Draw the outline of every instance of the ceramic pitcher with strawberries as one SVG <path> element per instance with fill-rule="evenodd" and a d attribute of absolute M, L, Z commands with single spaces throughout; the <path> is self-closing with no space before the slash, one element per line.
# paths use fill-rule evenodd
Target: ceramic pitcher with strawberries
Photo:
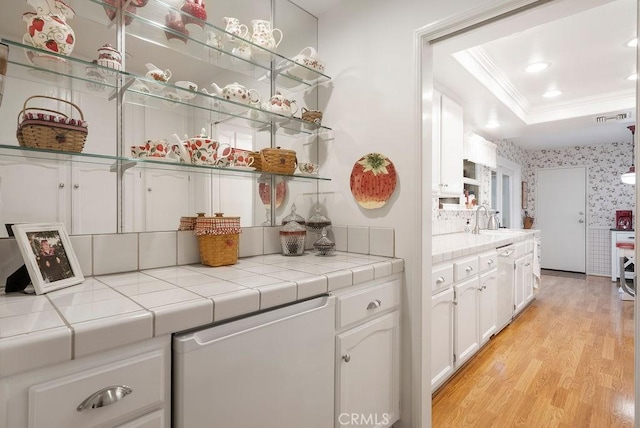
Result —
<path fill-rule="evenodd" d="M 75 36 L 73 31 L 66 21 L 74 17 L 75 13 L 73 9 L 60 0 L 27 0 L 28 4 L 35 9 L 35 12 L 28 12 L 23 14 L 23 20 L 27 23 L 27 32 L 22 39 L 26 43 L 43 50 L 63 55 L 70 55 L 73 49 L 75 42 Z"/>

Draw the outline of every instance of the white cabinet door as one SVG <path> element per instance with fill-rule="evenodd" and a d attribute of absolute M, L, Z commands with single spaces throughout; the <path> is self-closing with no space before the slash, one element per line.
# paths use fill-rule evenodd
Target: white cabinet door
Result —
<path fill-rule="evenodd" d="M 349 330 L 337 336 L 336 341 L 337 360 L 336 365 L 336 427 L 350 427 L 356 425 L 363 427 L 389 427 L 399 418 L 399 388 L 400 384 L 399 355 L 399 310 L 388 314 Z"/>
<path fill-rule="evenodd" d="M 479 321 L 480 343 L 482 345 L 489 341 L 490 337 L 496 332 L 497 328 L 497 268 L 482 274 L 479 276 Z"/>
<path fill-rule="evenodd" d="M 454 335 L 454 309 L 453 311 L 454 292 L 452 287 L 437 294 L 432 297 L 431 334 L 431 389 L 432 393 L 436 389 L 454 373 L 454 345 L 453 341 Z"/>
<path fill-rule="evenodd" d="M 515 272 L 514 295 L 514 315 L 521 311 L 525 304 L 525 270 L 526 256 L 516 259 L 515 264 Z"/>
<path fill-rule="evenodd" d="M 72 169 L 71 189 L 72 209 L 72 234 L 100 234 L 117 232 L 117 210 L 115 202 L 117 198 L 117 175 L 109 170 L 109 165 L 73 164 Z"/>
<path fill-rule="evenodd" d="M 526 256 L 523 275 L 524 275 L 523 282 L 523 292 L 525 304 L 529 303 L 533 298 L 533 287 L 534 283 L 533 268 L 533 256 L 534 255 L 530 254 Z"/>
<path fill-rule="evenodd" d="M 441 143 L 440 182 L 443 186 L 440 193 L 458 196 L 462 195 L 463 190 L 463 162 L 462 158 L 463 146 L 463 110 L 461 106 L 445 96 L 442 96 L 441 121 Z"/>
<path fill-rule="evenodd" d="M 479 277 L 475 277 L 455 285 L 455 289 L 456 303 L 454 307 L 455 332 L 454 349 L 454 353 L 456 357 L 456 367 L 460 366 L 479 350 L 478 308 L 477 299 L 477 294 L 479 286 Z"/>
<path fill-rule="evenodd" d="M 193 187 L 191 175 L 179 171 L 147 170 L 145 174 L 145 216 L 146 220 L 145 231 L 172 230 L 177 229 L 181 216 L 193 215 L 194 210 L 193 201 Z"/>
<path fill-rule="evenodd" d="M 68 170 L 65 166 L 55 161 L 37 160 L 30 160 L 20 157 L 5 157 L 0 160 L 0 222 L 4 228 L 4 223 L 49 222 L 63 222 L 69 231 L 71 226 L 68 220 L 69 187 Z M 7 236 L 3 230 L 0 236 Z"/>

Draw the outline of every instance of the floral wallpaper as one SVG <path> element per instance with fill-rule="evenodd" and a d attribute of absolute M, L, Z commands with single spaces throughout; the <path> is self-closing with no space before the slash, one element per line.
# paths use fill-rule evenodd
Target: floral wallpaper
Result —
<path fill-rule="evenodd" d="M 577 146 L 554 150 L 544 150 L 528 151 L 527 166 L 522 172 L 529 186 L 528 206 L 530 215 L 535 216 L 535 178 L 537 169 L 553 167 L 574 166 L 586 166 L 588 175 L 587 194 L 588 227 L 613 227 L 615 223 L 615 211 L 621 209 L 631 209 L 635 206 L 634 199 L 634 187 L 620 183 L 620 176 L 629 169 L 631 162 L 632 142 L 615 142 L 610 144 L 585 146 Z"/>

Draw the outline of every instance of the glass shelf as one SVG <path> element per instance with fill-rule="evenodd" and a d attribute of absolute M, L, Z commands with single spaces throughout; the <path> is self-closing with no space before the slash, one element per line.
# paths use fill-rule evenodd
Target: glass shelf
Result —
<path fill-rule="evenodd" d="M 254 104 L 244 104 L 225 99 L 212 94 L 193 91 L 168 83 L 164 83 L 123 71 L 119 71 L 77 58 L 52 53 L 7 39 L 1 41 L 15 48 L 10 50 L 9 63 L 26 68 L 28 73 L 37 79 L 59 83 L 68 78 L 84 82 L 86 86 L 81 90 L 96 95 L 102 94 L 112 99 L 116 99 L 118 75 L 124 77 L 125 102 L 166 110 L 168 108 L 192 108 L 188 113 L 195 111 L 202 113 L 202 117 L 214 123 L 231 122 L 240 126 L 253 128 L 259 131 L 270 130 L 270 126 L 275 126 L 277 130 L 289 135 L 309 135 L 330 131 L 329 127 L 318 125 L 296 118 L 265 111 Z M 148 93 L 139 89 L 135 84 L 136 80 L 144 83 Z M 151 91 L 149 87 L 161 89 Z"/>
<path fill-rule="evenodd" d="M 268 173 L 260 171 L 203 165 L 194 165 L 176 162 L 148 159 L 120 157 L 109 155 L 85 153 L 63 152 L 52 150 L 22 147 L 20 146 L 0 144 L 0 156 L 7 157 L 18 157 L 31 159 L 101 165 L 109 166 L 114 173 L 119 166 L 126 170 L 133 167 L 146 169 L 180 171 L 207 174 L 227 175 L 249 177 L 260 179 L 267 177 L 275 176 L 298 181 L 331 181 L 331 179 L 314 175 L 295 174 L 291 175 L 287 174 Z"/>
<path fill-rule="evenodd" d="M 254 43 L 248 38 L 240 38 L 211 23 L 199 20 L 159 0 L 149 0 L 144 7 L 136 8 L 134 13 L 125 11 L 125 20 L 131 23 L 125 26 L 126 33 L 144 41 L 160 45 L 181 53 L 228 70 L 244 74 L 258 80 L 268 80 L 271 76 L 271 61 L 275 62 L 276 85 L 291 91 L 308 89 L 331 80 L 329 76 L 314 69 L 298 63 L 272 50 L 266 49 Z M 201 26 L 195 31 L 177 27 L 171 22 L 177 22 L 176 17 L 187 17 L 195 24 Z M 306 79 L 290 74 L 293 66 L 302 71 Z M 249 46 L 251 55 L 243 55 L 239 49 L 242 44 Z M 91 0 L 92 2 L 104 5 L 101 0 Z M 173 14 L 173 20 L 169 18 Z"/>

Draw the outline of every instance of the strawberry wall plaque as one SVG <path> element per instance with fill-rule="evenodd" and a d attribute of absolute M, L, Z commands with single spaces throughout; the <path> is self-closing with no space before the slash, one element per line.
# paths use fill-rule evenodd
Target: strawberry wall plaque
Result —
<path fill-rule="evenodd" d="M 366 209 L 375 209 L 384 206 L 395 190 L 397 179 L 396 170 L 394 164 L 385 155 L 378 153 L 370 153 L 360 158 L 355 164 L 350 175 L 350 185 L 351 191 L 355 199 L 360 206 Z"/>

